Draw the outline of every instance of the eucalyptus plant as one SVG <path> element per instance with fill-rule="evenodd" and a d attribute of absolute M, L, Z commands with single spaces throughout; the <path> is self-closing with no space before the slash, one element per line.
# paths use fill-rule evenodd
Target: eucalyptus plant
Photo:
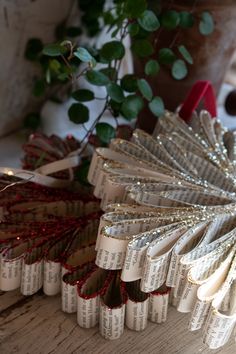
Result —
<path fill-rule="evenodd" d="M 86 102 L 98 99 L 93 90 L 81 88 L 73 90 L 75 82 L 79 88 L 79 80 L 83 77 L 94 86 L 105 87 L 106 93 L 103 99 L 103 107 L 91 125 L 84 138 L 104 146 L 109 143 L 111 139 L 117 136 L 117 129 L 110 124 L 100 122 L 102 115 L 108 110 L 118 126 L 117 117 L 122 116 L 128 121 L 135 120 L 145 106 L 157 117 L 163 114 L 165 107 L 162 97 L 154 96 L 148 77 L 157 76 L 162 65 L 168 67 L 174 79 L 181 80 L 187 76 L 189 67 L 194 64 L 191 54 L 184 44 L 176 45 L 174 40 L 171 47 L 163 47 L 156 53 L 155 46 L 155 34 L 162 30 L 171 31 L 186 31 L 194 26 L 198 26 L 200 33 L 204 36 L 211 34 L 214 29 L 214 22 L 210 13 L 206 11 L 197 16 L 194 10 L 196 1 L 190 6 L 189 11 L 176 11 L 171 8 L 171 2 L 168 10 L 162 9 L 161 2 L 142 0 L 115 0 L 109 4 L 104 0 L 79 0 L 78 5 L 83 26 L 89 35 L 94 36 L 106 26 L 111 35 L 111 40 L 107 42 L 100 48 L 79 45 L 82 29 L 78 26 L 68 27 L 66 19 L 56 29 L 56 41 L 52 44 L 45 45 L 38 39 L 33 38 L 28 42 L 25 54 L 28 59 L 40 63 L 42 71 L 42 77 L 36 80 L 33 91 L 35 96 L 43 96 L 48 86 L 52 87 L 53 97 L 57 96 L 58 88 L 64 87 L 69 96 L 75 100 L 68 110 L 69 119 L 76 124 L 83 125 L 90 121 L 90 113 Z M 145 63 L 142 76 L 138 77 L 135 73 L 129 73 L 121 77 L 120 72 L 121 63 L 126 53 L 124 41 L 127 36 L 131 37 L 131 48 L 133 55 L 143 59 Z"/>

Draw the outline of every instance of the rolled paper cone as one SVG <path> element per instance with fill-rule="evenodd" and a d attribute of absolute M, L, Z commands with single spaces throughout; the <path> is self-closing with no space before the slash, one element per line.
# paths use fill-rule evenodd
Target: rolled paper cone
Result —
<path fill-rule="evenodd" d="M 80 296 L 77 296 L 77 322 L 79 326 L 85 328 L 89 328 L 93 327 L 98 324 L 99 320 L 100 304 L 100 295 L 98 294 L 92 298 L 87 299 Z"/>
<path fill-rule="evenodd" d="M 44 272 L 43 289 L 44 293 L 49 296 L 53 296 L 58 294 L 61 290 L 61 264 L 60 262 L 56 262 L 44 260 Z"/>
<path fill-rule="evenodd" d="M 167 286 L 162 286 L 161 288 L 151 293 L 150 292 L 149 307 L 149 314 L 148 319 L 151 321 L 159 324 L 164 322 L 167 320 L 167 316 L 169 299 L 171 288 L 165 287 Z"/>
<path fill-rule="evenodd" d="M 23 262 L 22 272 L 21 285 L 21 292 L 23 295 L 27 295 L 27 296 L 35 294 L 43 285 L 43 259 L 41 259 L 31 264 L 27 264 L 24 259 Z"/>
<path fill-rule="evenodd" d="M 128 328 L 137 331 L 141 331 L 145 329 L 147 325 L 148 315 L 149 298 L 149 294 L 141 292 L 140 287 L 140 280 L 132 282 L 126 283 L 126 289 L 128 296 L 126 307 L 126 318 L 125 323 Z"/>
<path fill-rule="evenodd" d="M 120 338 L 124 331 L 125 315 L 125 309 L 126 305 L 124 304 L 123 304 L 116 308 L 111 308 L 107 306 L 102 302 L 101 305 L 100 309 L 99 326 L 99 330 L 101 335 L 106 339 L 112 340 Z"/>
<path fill-rule="evenodd" d="M 101 297 L 101 301 L 99 321 L 99 330 L 101 335 L 106 339 L 111 339 L 109 340 L 118 339 L 122 335 L 124 331 L 125 315 L 126 304 L 127 300 L 127 296 L 124 285 L 120 280 L 120 272 L 112 272 L 112 277 L 103 293 Z"/>
<path fill-rule="evenodd" d="M 144 330 L 147 326 L 148 314 L 149 298 L 148 298 L 144 301 L 140 302 L 136 302 L 129 299 L 128 299 L 126 307 L 126 319 L 125 323 L 128 328 L 132 330 L 139 331 L 140 331 Z"/>
<path fill-rule="evenodd" d="M 76 294 L 77 288 L 77 281 L 75 281 L 75 284 L 71 284 L 67 283 L 64 281 L 62 281 L 62 299 L 61 297 L 62 305 L 62 311 L 68 313 L 76 313 L 77 309 L 77 298 Z"/>
<path fill-rule="evenodd" d="M 5 291 L 9 291 L 14 290 L 20 287 L 21 283 L 22 267 L 23 260 L 23 256 L 21 256 L 15 259 L 11 259 L 9 260 L 4 258 L 4 256 L 0 254 L 0 290 Z"/>
<path fill-rule="evenodd" d="M 94 265 L 91 271 L 87 273 L 79 283 L 77 289 L 77 322 L 81 327 L 86 328 L 90 328 L 95 326 L 99 322 L 100 302 L 100 297 L 106 290 L 112 278 L 112 273 L 97 267 Z"/>

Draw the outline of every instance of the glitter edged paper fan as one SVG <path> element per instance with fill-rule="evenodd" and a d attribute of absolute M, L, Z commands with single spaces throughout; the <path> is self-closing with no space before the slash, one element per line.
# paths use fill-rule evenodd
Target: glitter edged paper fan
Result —
<path fill-rule="evenodd" d="M 192 120 L 192 128 L 187 125 L 175 114 L 168 113 L 159 121 L 153 137 L 139 130 L 134 131 L 132 142 L 117 139 L 112 141 L 109 148 L 98 148 L 93 157 L 89 173 L 89 179 L 105 213 L 101 216 L 97 199 L 76 192 L 77 185 L 72 180 L 73 173 L 66 171 L 78 165 L 77 149 L 60 154 L 50 151 L 50 155 L 45 154 L 45 145 L 36 143 L 38 137 L 25 148 L 28 155 L 24 160 L 28 170 L 0 169 L 9 176 L 1 179 L 0 272 L 0 290 L 9 291 L 20 287 L 22 294 L 31 295 L 42 287 L 46 295 L 55 295 L 61 292 L 63 312 L 77 313 L 77 322 L 81 327 L 88 328 L 98 324 L 100 332 L 107 339 L 117 339 L 123 334 L 125 324 L 128 328 L 138 331 L 144 330 L 150 321 L 161 323 L 167 319 L 168 303 L 172 303 L 178 311 L 191 313 L 189 330 L 197 330 L 204 326 L 203 340 L 211 348 L 221 347 L 228 341 L 236 322 L 235 274 L 236 270 L 235 249 L 236 232 L 235 161 L 235 143 L 234 134 L 224 130 L 217 121 L 210 118 L 208 113 L 204 112 Z"/>
<path fill-rule="evenodd" d="M 236 146 L 234 133 L 226 131 L 216 119 L 212 119 L 208 111 L 202 111 L 199 116 L 195 114 L 189 126 L 176 114 L 168 112 L 159 119 L 153 137 L 140 130 L 135 130 L 130 142 L 115 138 L 108 148 L 98 148 L 93 156 L 88 178 L 91 184 L 95 185 L 94 192 L 95 196 L 101 199 L 101 205 L 105 213 L 101 218 L 96 247 L 97 252 L 96 263 L 100 268 L 120 271 L 122 282 L 139 282 L 142 294 L 152 294 L 164 287 L 171 288 L 171 303 L 181 312 L 190 313 L 189 330 L 193 331 L 203 328 L 203 341 L 212 349 L 218 348 L 226 344 L 236 324 L 236 191 L 235 151 Z M 149 319 L 157 318 L 165 308 L 166 302 L 162 298 L 155 307 L 150 300 L 149 307 Z"/>

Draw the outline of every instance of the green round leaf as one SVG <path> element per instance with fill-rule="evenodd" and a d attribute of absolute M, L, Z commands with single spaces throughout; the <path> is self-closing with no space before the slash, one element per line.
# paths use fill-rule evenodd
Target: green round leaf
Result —
<path fill-rule="evenodd" d="M 163 115 L 165 110 L 163 100 L 161 99 L 162 98 L 157 96 L 152 99 L 152 100 L 148 105 L 150 110 L 154 115 L 158 117 Z"/>
<path fill-rule="evenodd" d="M 137 79 L 135 75 L 131 74 L 127 74 L 125 75 L 124 75 L 120 82 L 122 89 L 126 91 L 127 92 L 135 92 L 137 89 Z"/>
<path fill-rule="evenodd" d="M 68 111 L 69 118 L 73 123 L 77 124 L 81 124 L 86 123 L 89 119 L 89 112 L 88 108 L 84 105 L 79 103 L 74 103 L 76 104 L 72 104 Z"/>
<path fill-rule="evenodd" d="M 154 76 L 159 72 L 160 68 L 158 61 L 154 60 L 150 60 L 146 63 L 145 68 L 145 74 L 148 75 Z"/>
<path fill-rule="evenodd" d="M 92 91 L 85 89 L 80 89 L 76 91 L 75 90 L 72 94 L 72 97 L 76 100 L 82 102 L 90 101 L 94 99 L 94 93 Z"/>
<path fill-rule="evenodd" d="M 89 70 L 86 74 L 86 79 L 92 84 L 98 86 L 104 86 L 108 84 L 110 80 L 109 79 L 106 75 L 99 71 L 93 70 Z"/>
<path fill-rule="evenodd" d="M 187 50 L 185 46 L 182 45 L 178 47 L 179 52 L 181 53 L 183 57 L 189 64 L 193 64 L 193 59 L 191 55 L 188 50 Z"/>
<path fill-rule="evenodd" d="M 111 12 L 109 11 L 108 11 L 103 14 L 103 18 L 105 25 L 109 25 L 114 23 L 114 18 Z"/>
<path fill-rule="evenodd" d="M 137 82 L 139 90 L 143 96 L 145 98 L 149 101 L 151 100 L 153 95 L 152 90 L 148 82 L 144 79 L 139 79 Z"/>
<path fill-rule="evenodd" d="M 116 69 L 111 67 L 106 67 L 108 68 L 104 68 L 100 69 L 100 73 L 101 72 L 107 76 L 111 81 L 115 80 L 115 79 L 117 76 L 117 71 Z"/>
<path fill-rule="evenodd" d="M 167 48 L 163 48 L 159 50 L 158 57 L 161 64 L 171 64 L 175 61 L 176 57 L 174 53 L 171 49 Z"/>
<path fill-rule="evenodd" d="M 43 49 L 43 54 L 54 57 L 55 56 L 59 56 L 65 54 L 67 50 L 65 47 L 59 44 L 48 44 L 50 45 L 46 45 Z"/>
<path fill-rule="evenodd" d="M 49 61 L 49 64 L 50 70 L 55 71 L 53 72 L 58 73 L 61 66 L 60 62 L 58 60 L 54 59 L 53 59 Z"/>
<path fill-rule="evenodd" d="M 38 59 L 38 57 L 41 52 L 43 48 L 43 45 L 40 39 L 34 38 L 30 38 L 32 39 L 29 39 L 26 45 L 25 54 L 24 54 L 26 59 L 33 61 Z"/>
<path fill-rule="evenodd" d="M 139 25 L 136 23 L 132 23 L 128 25 L 128 31 L 131 37 L 136 36 L 139 31 Z"/>
<path fill-rule="evenodd" d="M 137 34 L 134 36 L 135 40 L 141 40 L 146 39 L 150 41 L 151 43 L 149 36 L 150 38 L 150 32 L 149 32 L 145 30 L 141 27 L 139 25 L 139 30 Z"/>
<path fill-rule="evenodd" d="M 152 44 L 148 40 L 144 39 L 139 39 L 141 40 L 135 40 L 132 46 L 132 50 L 134 53 L 135 54 L 140 57 L 146 57 L 151 55 L 155 52 L 154 51 Z"/>
<path fill-rule="evenodd" d="M 179 27 L 186 28 L 191 28 L 194 24 L 194 17 L 191 13 L 186 11 L 183 11 L 179 13 L 180 21 L 179 25 L 181 26 Z"/>
<path fill-rule="evenodd" d="M 124 117 L 128 120 L 131 120 L 137 117 L 139 113 L 142 109 L 144 104 L 143 105 L 143 101 L 141 97 L 134 95 L 130 95 L 126 97 L 122 104 L 121 108 L 121 112 Z"/>
<path fill-rule="evenodd" d="M 186 65 L 184 61 L 180 59 L 177 59 L 173 64 L 171 72 L 172 72 L 172 76 L 177 80 L 180 80 L 186 77 L 188 72 L 187 66 Z"/>
<path fill-rule="evenodd" d="M 90 65 L 93 69 L 95 67 L 97 63 L 95 59 L 96 58 L 92 58 L 92 60 L 90 61 Z"/>
<path fill-rule="evenodd" d="M 124 100 L 124 95 L 123 91 L 121 87 L 115 83 L 111 83 L 106 86 L 106 87 L 108 95 L 110 96 L 113 101 L 120 103 Z"/>
<path fill-rule="evenodd" d="M 103 45 L 103 46 L 100 51 L 101 58 L 104 60 L 109 62 L 116 59 L 122 59 L 125 54 L 125 49 L 122 43 L 118 41 L 112 41 Z"/>
<path fill-rule="evenodd" d="M 121 103 L 119 103 L 115 101 L 112 100 L 112 98 L 109 102 L 109 105 L 112 111 L 112 115 L 115 117 L 119 117 L 121 108 Z"/>
<path fill-rule="evenodd" d="M 126 0 L 125 8 L 124 10 L 127 16 L 128 17 L 132 18 L 136 18 L 140 16 L 146 9 L 147 5 L 147 1 L 145 0 Z"/>
<path fill-rule="evenodd" d="M 199 24 L 199 30 L 202 35 L 208 35 L 212 33 L 214 29 L 214 22 L 212 16 L 209 12 L 206 11 L 201 14 L 201 20 Z"/>
<path fill-rule="evenodd" d="M 62 82 L 67 80 L 68 78 L 69 80 L 69 76 L 68 73 L 64 72 L 66 73 L 62 73 L 57 76 L 58 80 L 62 81 Z"/>
<path fill-rule="evenodd" d="M 96 133 L 100 140 L 104 143 L 108 144 L 112 138 L 113 139 L 115 136 L 115 130 L 110 124 L 106 123 L 97 123 L 96 128 Z"/>
<path fill-rule="evenodd" d="M 160 26 L 159 20 L 158 19 L 153 11 L 147 10 L 142 13 L 142 15 L 138 18 L 138 22 L 141 27 L 145 30 L 149 32 L 152 32 L 157 30 Z"/>
<path fill-rule="evenodd" d="M 86 62 L 87 63 L 92 61 L 93 59 L 93 58 L 89 52 L 85 48 L 79 47 L 79 49 L 78 47 L 74 53 L 73 53 L 75 57 L 76 57 L 82 61 L 82 62 Z"/>
<path fill-rule="evenodd" d="M 167 11 L 162 14 L 161 21 L 162 26 L 169 30 L 175 29 L 177 27 L 180 22 L 180 18 L 179 13 L 173 10 L 169 10 L 171 11 Z"/>

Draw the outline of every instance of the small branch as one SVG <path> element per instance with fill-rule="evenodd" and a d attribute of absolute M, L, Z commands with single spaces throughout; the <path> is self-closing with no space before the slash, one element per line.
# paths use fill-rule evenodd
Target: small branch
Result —
<path fill-rule="evenodd" d="M 106 97 L 106 101 L 102 110 L 95 120 L 92 125 L 89 129 L 84 137 L 81 141 L 81 145 L 85 142 L 88 137 L 93 131 L 96 125 L 99 121 L 107 109 L 108 107 L 108 97 Z M 84 152 L 89 142 L 87 141 L 84 146 L 80 152 L 80 155 Z"/>
<path fill-rule="evenodd" d="M 106 97 L 93 97 L 97 100 L 106 100 Z"/>
<path fill-rule="evenodd" d="M 118 125 L 118 121 L 117 117 L 113 116 L 114 119 L 116 124 L 116 128 L 117 128 L 119 124 Z"/>
<path fill-rule="evenodd" d="M 178 31 L 175 35 L 170 45 L 169 46 L 170 49 L 173 48 L 173 47 L 177 40 L 180 34 L 180 30 L 178 30 Z"/>
<path fill-rule="evenodd" d="M 127 31 L 128 23 L 128 21 L 123 28 L 123 33 L 121 34 L 120 41 L 123 42 L 128 33 Z M 123 58 L 122 59 L 117 62 L 119 63 L 115 62 L 115 67 L 117 70 L 117 73 L 116 82 L 118 81 L 118 77 L 122 62 Z M 116 67 L 117 64 L 117 68 Z"/>
<path fill-rule="evenodd" d="M 85 74 L 86 74 L 86 73 L 88 70 L 87 66 L 86 68 L 81 71 L 78 75 L 76 75 L 75 79 L 78 79 Z"/>
<path fill-rule="evenodd" d="M 90 131 L 86 128 L 85 124 L 82 124 L 83 127 L 86 132 L 88 133 Z"/>
<path fill-rule="evenodd" d="M 61 56 L 66 66 L 70 69 L 71 69 L 71 65 L 70 64 L 67 60 L 62 54 Z"/>

